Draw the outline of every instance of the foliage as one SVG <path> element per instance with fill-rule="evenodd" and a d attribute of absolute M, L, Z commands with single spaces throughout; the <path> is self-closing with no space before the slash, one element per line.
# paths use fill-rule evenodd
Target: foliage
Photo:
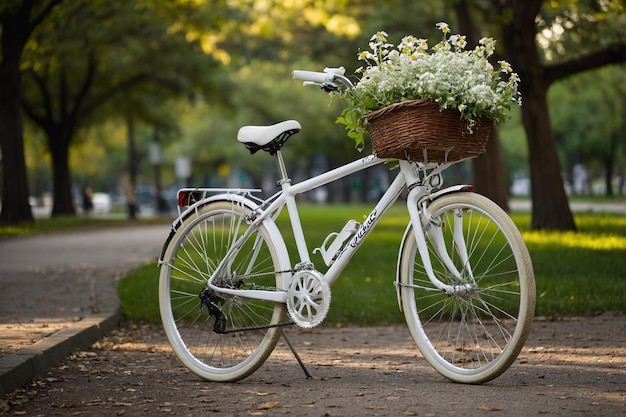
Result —
<path fill-rule="evenodd" d="M 506 162 L 507 178 L 512 179 L 516 176 L 523 175 L 528 178 L 528 152 L 525 140 L 523 128 L 520 122 L 520 109 L 510 111 L 511 118 L 499 125 L 498 131 L 502 145 L 502 151 Z"/>
<path fill-rule="evenodd" d="M 258 60 L 274 62 L 296 61 L 305 57 L 313 57 L 317 60 L 324 60 L 337 54 L 336 44 L 355 37 L 362 31 L 360 24 L 354 15 L 359 12 L 361 2 L 352 0 L 333 1 L 305 0 L 278 2 L 247 0 L 231 0 L 218 9 L 229 17 L 228 24 L 218 27 L 205 26 L 196 33 L 206 50 L 212 51 L 226 65 L 232 65 L 236 68 L 248 65 L 251 61 Z"/>
<path fill-rule="evenodd" d="M 624 161 L 626 146 L 626 122 L 624 117 L 626 110 L 624 99 L 626 95 L 626 79 L 623 65 L 606 67 L 590 73 L 584 73 L 555 84 L 549 93 L 555 132 L 559 140 L 560 149 L 563 153 L 567 167 L 579 163 L 591 165 L 596 161 L 606 169 L 610 169 L 605 164 L 609 161 Z"/>
<path fill-rule="evenodd" d="M 578 55 L 594 49 L 624 40 L 624 27 L 626 23 L 626 9 L 622 0 L 593 1 L 586 2 L 566 0 L 546 2 L 536 22 L 537 28 L 537 40 L 546 61 L 557 61 L 568 57 L 573 54 Z"/>
<path fill-rule="evenodd" d="M 530 231 L 530 215 L 526 213 L 513 213 L 512 218 L 521 230 L 530 252 L 536 277 L 538 303 L 536 313 L 540 316 L 589 314 L 608 311 L 626 313 L 623 295 L 626 288 L 623 272 L 626 268 L 626 215 L 590 213 L 576 214 L 581 233 L 545 231 Z M 340 323 L 381 324 L 405 321 L 397 306 L 395 289 L 393 284 L 400 239 L 408 222 L 407 208 L 396 204 L 380 222 L 332 288 L 332 305 L 326 321 Z M 118 282 L 118 291 L 124 313 L 136 319 L 159 322 L 157 286 L 158 270 L 152 262 Z M 301 206 L 299 208 L 308 243 L 313 246 L 321 244 L 328 233 L 339 230 L 347 218 L 359 219 L 369 211 L 369 207 L 359 205 L 341 206 Z M 287 217 L 281 214 L 278 221 L 294 262 L 296 252 Z M 312 260 L 319 267 L 324 263 L 315 255 Z"/>
<path fill-rule="evenodd" d="M 388 33 L 380 31 L 373 35 L 369 44 L 370 50 L 359 52 L 359 59 L 365 61 L 367 67 L 356 69 L 361 76 L 354 89 L 345 89 L 338 95 L 349 104 L 337 122 L 346 125 L 348 136 L 355 139 L 357 148 L 363 148 L 367 122 L 362 118 L 372 112 L 398 102 L 417 99 L 428 99 L 438 103 L 441 110 L 450 109 L 459 111 L 463 119 L 467 120 L 470 133 L 478 119 L 485 117 L 501 122 L 513 103 L 522 104 L 516 89 L 520 79 L 505 60 L 499 60 L 499 69 L 495 69 L 488 61 L 495 51 L 495 40 L 491 38 L 482 38 L 474 50 L 466 51 L 466 35 L 452 35 L 448 38 L 449 28 L 446 23 L 440 23 L 436 26 L 443 32 L 443 40 L 429 49 L 428 40 L 410 35 L 404 37 L 397 47 L 387 41 Z M 506 79 L 501 78 L 500 73 L 506 74 Z"/>
<path fill-rule="evenodd" d="M 235 139 L 240 126 L 270 124 L 289 119 L 296 119 L 302 124 L 302 132 L 290 138 L 288 144 L 283 148 L 285 159 L 291 163 L 289 171 L 293 173 L 308 169 L 308 162 L 312 155 L 323 154 L 332 166 L 355 158 L 355 151 L 345 144 L 345 134 L 333 122 L 340 110 L 337 106 L 329 106 L 327 94 L 318 88 L 304 87 L 290 77 L 293 69 L 309 69 L 319 65 L 308 60 L 290 63 L 273 63 L 262 61 L 255 61 L 229 74 L 229 83 L 238 87 L 231 90 L 230 101 L 236 112 L 229 108 L 217 108 L 204 101 L 197 101 L 193 103 L 180 103 L 175 112 L 180 115 L 180 135 L 177 141 L 167 146 L 164 157 L 166 166 L 172 165 L 176 157 L 183 156 L 189 158 L 192 164 L 194 185 L 221 185 L 228 179 L 220 175 L 218 168 L 228 166 L 233 174 L 238 173 L 252 180 L 254 187 L 261 185 L 268 172 L 275 168 L 275 159 L 262 152 L 252 155 Z"/>

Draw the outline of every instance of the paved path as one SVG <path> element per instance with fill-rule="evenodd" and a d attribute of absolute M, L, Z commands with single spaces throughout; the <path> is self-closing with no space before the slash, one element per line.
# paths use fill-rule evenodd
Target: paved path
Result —
<path fill-rule="evenodd" d="M 405 325 L 372 326 L 334 325 L 327 323 L 313 329 L 284 329 L 312 375 L 307 379 L 282 339 L 266 363 L 250 377 L 236 383 L 211 383 L 196 377 L 175 357 L 160 325 L 121 321 L 118 327 L 91 347 L 77 351 L 36 381 L 0 399 L 0 416 L 59 416 L 63 417 L 158 416 L 194 417 L 201 416 L 237 417 L 245 416 L 352 417 L 388 417 L 409 416 L 432 417 L 613 417 L 626 417 L 626 322 L 623 316 L 604 315 L 594 317 L 537 319 L 534 324 L 524 349 L 510 369 L 497 379 L 483 385 L 465 385 L 451 383 L 431 368 L 419 353 Z"/>
<path fill-rule="evenodd" d="M 44 375 L 48 369 L 67 357 L 74 349 L 87 347 L 115 328 L 120 317 L 119 303 L 112 278 L 123 276 L 131 269 L 156 259 L 169 230 L 169 224 L 146 225 L 106 230 L 73 232 L 0 241 L 0 396 L 12 391 L 36 376 Z M 573 203 L 571 208 L 576 211 L 601 211 L 626 213 L 626 203 L 593 206 Z M 512 201 L 511 206 L 513 210 L 529 210 L 529 204 Z"/>
<path fill-rule="evenodd" d="M 626 213 L 626 202 L 609 202 L 605 203 L 591 202 L 584 202 L 570 202 L 570 209 L 575 212 L 593 212 L 616 213 Z M 510 210 L 523 211 L 530 211 L 532 204 L 530 200 L 509 200 Z"/>
<path fill-rule="evenodd" d="M 70 232 L 0 241 L 0 395 L 11 391 L 35 376 L 41 375 L 78 347 L 86 347 L 114 328 L 119 320 L 119 305 L 112 278 L 122 276 L 131 269 L 156 259 L 169 230 L 169 224 L 160 224 L 92 231 Z"/>

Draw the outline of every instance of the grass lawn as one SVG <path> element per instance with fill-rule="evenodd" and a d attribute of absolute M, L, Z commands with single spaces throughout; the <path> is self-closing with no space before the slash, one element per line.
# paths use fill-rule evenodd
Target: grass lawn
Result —
<path fill-rule="evenodd" d="M 594 314 L 601 312 L 626 312 L 626 215 L 589 213 L 575 213 L 579 231 L 575 233 L 529 231 L 530 213 L 513 213 L 512 218 L 521 230 L 533 260 L 537 287 L 537 303 L 536 314 L 541 316 Z M 365 324 L 381 324 L 405 321 L 398 308 L 394 282 L 397 257 L 401 237 L 408 222 L 408 216 L 403 205 L 397 205 L 390 210 L 354 257 L 340 278 L 332 287 L 332 303 L 326 322 L 345 322 Z M 159 270 L 153 263 L 120 280 L 118 288 L 124 314 L 137 319 L 151 321 L 159 321 L 157 288 Z M 361 220 L 369 211 L 369 206 L 354 205 L 313 206 L 301 205 L 301 217 L 310 251 L 321 244 L 328 233 L 340 230 L 347 219 Z M 292 262 L 297 258 L 287 217 L 282 214 L 278 221 L 289 249 Z M 325 270 L 320 255 L 313 255 L 312 259 L 321 271 Z"/>

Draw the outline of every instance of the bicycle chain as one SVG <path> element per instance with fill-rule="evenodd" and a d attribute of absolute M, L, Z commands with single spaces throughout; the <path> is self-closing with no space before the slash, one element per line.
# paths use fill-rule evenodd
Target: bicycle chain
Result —
<path fill-rule="evenodd" d="M 226 330 L 220 333 L 221 334 L 226 334 L 247 331 L 260 330 L 279 327 L 296 324 L 292 321 L 287 321 L 289 322 L 284 322 L 271 325 L 264 325 L 247 327 L 234 329 L 230 330 Z"/>

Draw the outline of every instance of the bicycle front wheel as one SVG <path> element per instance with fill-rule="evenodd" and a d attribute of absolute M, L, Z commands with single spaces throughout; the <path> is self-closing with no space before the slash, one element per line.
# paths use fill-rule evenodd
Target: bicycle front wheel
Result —
<path fill-rule="evenodd" d="M 272 221 L 266 221 L 257 226 L 249 225 L 251 209 L 231 201 L 217 201 L 200 207 L 183 221 L 172 237 L 164 253 L 161 266 L 159 288 L 160 311 L 165 331 L 176 355 L 194 373 L 210 381 L 235 381 L 249 376 L 266 360 L 275 346 L 280 335 L 280 326 L 286 323 L 286 309 L 284 304 L 222 293 L 208 287 L 207 282 L 232 246 L 245 233 L 250 233 L 229 258 L 213 282 L 216 286 L 228 289 L 286 291 L 281 272 L 289 268 L 289 259 L 284 243 Z"/>
<path fill-rule="evenodd" d="M 428 277 L 418 250 L 413 228 L 406 233 L 399 258 L 399 275 L 402 307 L 411 333 L 423 356 L 438 372 L 455 382 L 479 384 L 489 381 L 503 373 L 513 362 L 525 343 L 534 314 L 535 296 L 534 274 L 528 251 L 516 226 L 503 210 L 489 199 L 475 193 L 455 193 L 438 198 L 427 208 L 432 217 L 422 223 L 433 271 L 439 286 L 435 286 Z M 441 289 L 442 284 L 455 289 L 446 293 Z"/>

